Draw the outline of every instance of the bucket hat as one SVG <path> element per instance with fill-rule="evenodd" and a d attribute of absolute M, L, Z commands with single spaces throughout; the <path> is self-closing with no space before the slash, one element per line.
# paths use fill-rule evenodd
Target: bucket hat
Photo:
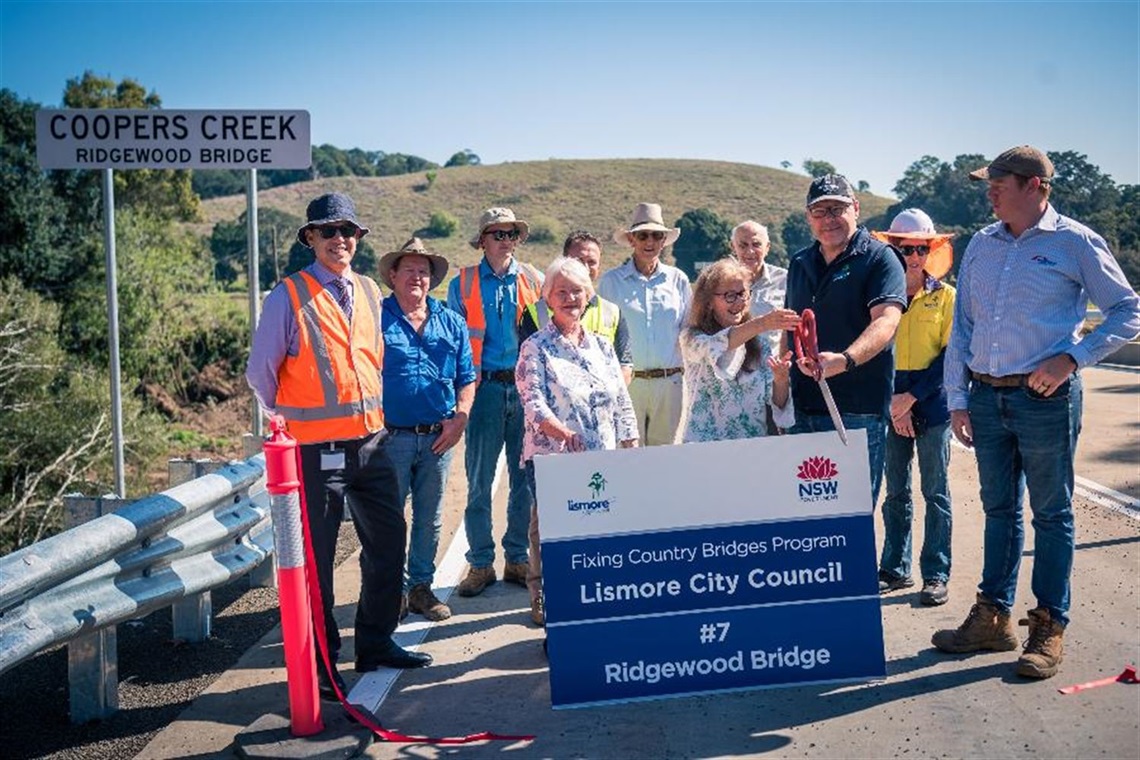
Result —
<path fill-rule="evenodd" d="M 953 257 L 953 251 L 951 243 L 952 234 L 936 232 L 931 218 L 921 209 L 911 208 L 899 212 L 894 218 L 888 231 L 871 233 L 875 238 L 892 245 L 896 245 L 900 239 L 920 239 L 928 241 L 930 250 L 923 269 L 936 280 L 942 278 L 951 268 Z"/>
<path fill-rule="evenodd" d="M 317 226 L 339 222 L 350 222 L 360 229 L 360 238 L 368 234 L 369 229 L 360 223 L 356 215 L 355 204 L 349 195 L 341 193 L 328 193 L 313 199 L 308 205 L 306 212 L 307 223 L 297 230 L 297 239 L 303 246 L 310 247 L 304 234 L 307 229 Z"/>
<path fill-rule="evenodd" d="M 394 289 L 393 273 L 402 257 L 412 254 L 423 256 L 429 260 L 431 271 L 430 289 L 435 289 L 445 278 L 449 268 L 449 263 L 446 258 L 441 255 L 429 252 L 422 241 L 418 237 L 413 237 L 397 250 L 386 253 L 380 260 L 378 264 L 378 271 L 382 280 L 389 288 Z"/>
<path fill-rule="evenodd" d="M 503 207 L 495 207 L 487 210 L 481 215 L 478 226 L 478 231 L 469 241 L 472 248 L 479 249 L 482 236 L 488 227 L 498 224 L 512 224 L 520 231 L 519 244 L 523 243 L 528 238 L 529 226 L 527 222 L 517 218 L 511 209 Z"/>
<path fill-rule="evenodd" d="M 652 203 L 638 203 L 634 211 L 628 228 L 618 228 L 613 235 L 613 240 L 617 243 L 633 246 L 633 234 L 640 231 L 658 231 L 666 233 L 664 246 L 672 245 L 680 236 L 680 229 L 675 227 L 669 227 L 664 224 L 661 205 Z"/>

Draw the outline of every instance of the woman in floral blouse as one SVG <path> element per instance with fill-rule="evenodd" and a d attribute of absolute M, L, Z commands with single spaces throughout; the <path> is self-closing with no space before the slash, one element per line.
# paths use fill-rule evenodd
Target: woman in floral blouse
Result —
<path fill-rule="evenodd" d="M 584 309 L 595 294 L 587 268 L 576 260 L 560 256 L 547 269 L 541 295 L 552 312 L 551 321 L 521 344 L 516 369 L 516 383 L 524 412 L 523 463 L 533 492 L 535 488 L 533 456 L 544 454 L 635 447 L 639 439 L 634 409 L 612 344 L 584 329 L 580 322 Z M 541 591 L 541 570 L 537 506 L 531 512 L 528 584 L 531 594 L 531 620 L 542 627 L 545 621 Z"/>
<path fill-rule="evenodd" d="M 687 326 L 681 333 L 680 344 L 684 365 L 684 415 L 678 438 L 680 443 L 759 437 L 767 434 L 767 408 L 771 406 L 775 425 L 785 428 L 794 424 L 794 413 L 789 392 L 790 351 L 779 359 L 772 357 L 768 343 L 757 338 L 764 332 L 794 329 L 799 323 L 799 316 L 790 309 L 777 309 L 759 317 L 751 317 L 748 310 L 751 273 L 735 259 L 722 259 L 702 271 L 695 285 Z"/>

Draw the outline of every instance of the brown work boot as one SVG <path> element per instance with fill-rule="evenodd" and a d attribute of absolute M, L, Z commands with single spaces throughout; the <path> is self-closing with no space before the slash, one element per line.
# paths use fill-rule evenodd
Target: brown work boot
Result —
<path fill-rule="evenodd" d="M 435 596 L 429 584 L 425 583 L 411 587 L 408 596 L 408 610 L 417 613 L 431 621 L 442 621 L 451 617 L 451 610 Z"/>
<path fill-rule="evenodd" d="M 1052 618 L 1047 609 L 1038 608 L 1028 611 L 1028 618 L 1019 621 L 1019 625 L 1029 626 L 1029 636 L 1017 665 L 1017 673 L 1024 677 L 1044 679 L 1054 676 L 1063 659 L 1063 641 L 1064 627 Z"/>
<path fill-rule="evenodd" d="M 503 582 L 512 583 L 523 587 L 527 587 L 527 577 L 529 569 L 529 565 L 527 562 L 513 563 L 508 562 L 504 567 Z"/>
<path fill-rule="evenodd" d="M 460 596 L 471 597 L 479 595 L 489 586 L 496 582 L 495 570 L 491 565 L 483 568 L 470 567 L 466 576 L 457 587 L 457 592 Z"/>
<path fill-rule="evenodd" d="M 532 598 L 531 602 L 530 615 L 532 623 L 538 627 L 545 627 L 545 622 L 544 601 L 541 594 L 536 597 Z"/>
<path fill-rule="evenodd" d="M 1013 631 L 1009 614 L 1001 612 L 996 605 L 981 594 L 977 594 L 976 601 L 965 620 L 957 629 L 938 630 L 932 637 L 932 644 L 941 651 L 953 653 L 964 653 L 982 650 L 1009 651 L 1016 649 L 1019 642 Z"/>

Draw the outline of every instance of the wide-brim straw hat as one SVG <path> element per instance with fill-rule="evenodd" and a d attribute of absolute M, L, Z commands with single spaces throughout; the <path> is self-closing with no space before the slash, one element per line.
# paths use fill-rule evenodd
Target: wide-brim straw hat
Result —
<path fill-rule="evenodd" d="M 378 270 L 382 280 L 390 289 L 394 289 L 394 285 L 392 275 L 402 257 L 413 254 L 426 257 L 430 263 L 431 272 L 430 289 L 435 289 L 445 278 L 449 268 L 449 262 L 444 256 L 429 252 L 422 241 L 418 237 L 413 237 L 397 250 L 384 254 L 378 264 Z"/>
<path fill-rule="evenodd" d="M 932 221 L 926 213 L 919 209 L 906 209 L 895 216 L 888 231 L 872 233 L 874 237 L 893 246 L 901 239 L 919 239 L 927 241 L 931 248 L 923 269 L 931 276 L 938 280 L 949 271 L 953 262 L 952 234 L 936 232 Z"/>
<path fill-rule="evenodd" d="M 511 209 L 503 207 L 489 208 L 480 216 L 478 232 L 468 241 L 472 248 L 479 249 L 483 235 L 488 227 L 500 224 L 510 224 L 516 227 L 520 232 L 519 243 L 523 243 L 528 238 L 529 226 L 527 222 L 517 218 Z"/>
<path fill-rule="evenodd" d="M 310 247 L 305 235 L 306 230 L 313 227 L 340 222 L 350 222 L 360 229 L 360 239 L 369 233 L 369 229 L 358 221 L 354 202 L 351 197 L 346 194 L 334 192 L 322 195 L 312 200 L 308 205 L 306 211 L 307 222 L 297 231 L 297 239 L 304 247 Z"/>
<path fill-rule="evenodd" d="M 673 244 L 680 236 L 680 229 L 675 227 L 669 227 L 664 224 L 661 205 L 651 203 L 639 203 L 633 213 L 631 222 L 628 228 L 618 228 L 613 235 L 613 239 L 616 243 L 633 246 L 633 234 L 640 231 L 660 231 L 666 233 L 664 247 Z"/>

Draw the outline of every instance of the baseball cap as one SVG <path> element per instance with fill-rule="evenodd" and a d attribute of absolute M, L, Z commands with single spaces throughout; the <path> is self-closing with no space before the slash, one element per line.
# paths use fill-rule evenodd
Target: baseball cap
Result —
<path fill-rule="evenodd" d="M 816 203 L 825 200 L 835 200 L 850 204 L 855 203 L 855 192 L 850 182 L 843 176 L 839 174 L 826 174 L 814 179 L 809 187 L 805 206 L 810 207 Z"/>
<path fill-rule="evenodd" d="M 970 180 L 981 181 L 1011 175 L 1040 178 L 1045 182 L 1049 182 L 1054 175 L 1054 166 L 1046 154 L 1033 146 L 1021 145 L 1007 150 L 994 159 L 988 166 L 969 173 Z"/>

